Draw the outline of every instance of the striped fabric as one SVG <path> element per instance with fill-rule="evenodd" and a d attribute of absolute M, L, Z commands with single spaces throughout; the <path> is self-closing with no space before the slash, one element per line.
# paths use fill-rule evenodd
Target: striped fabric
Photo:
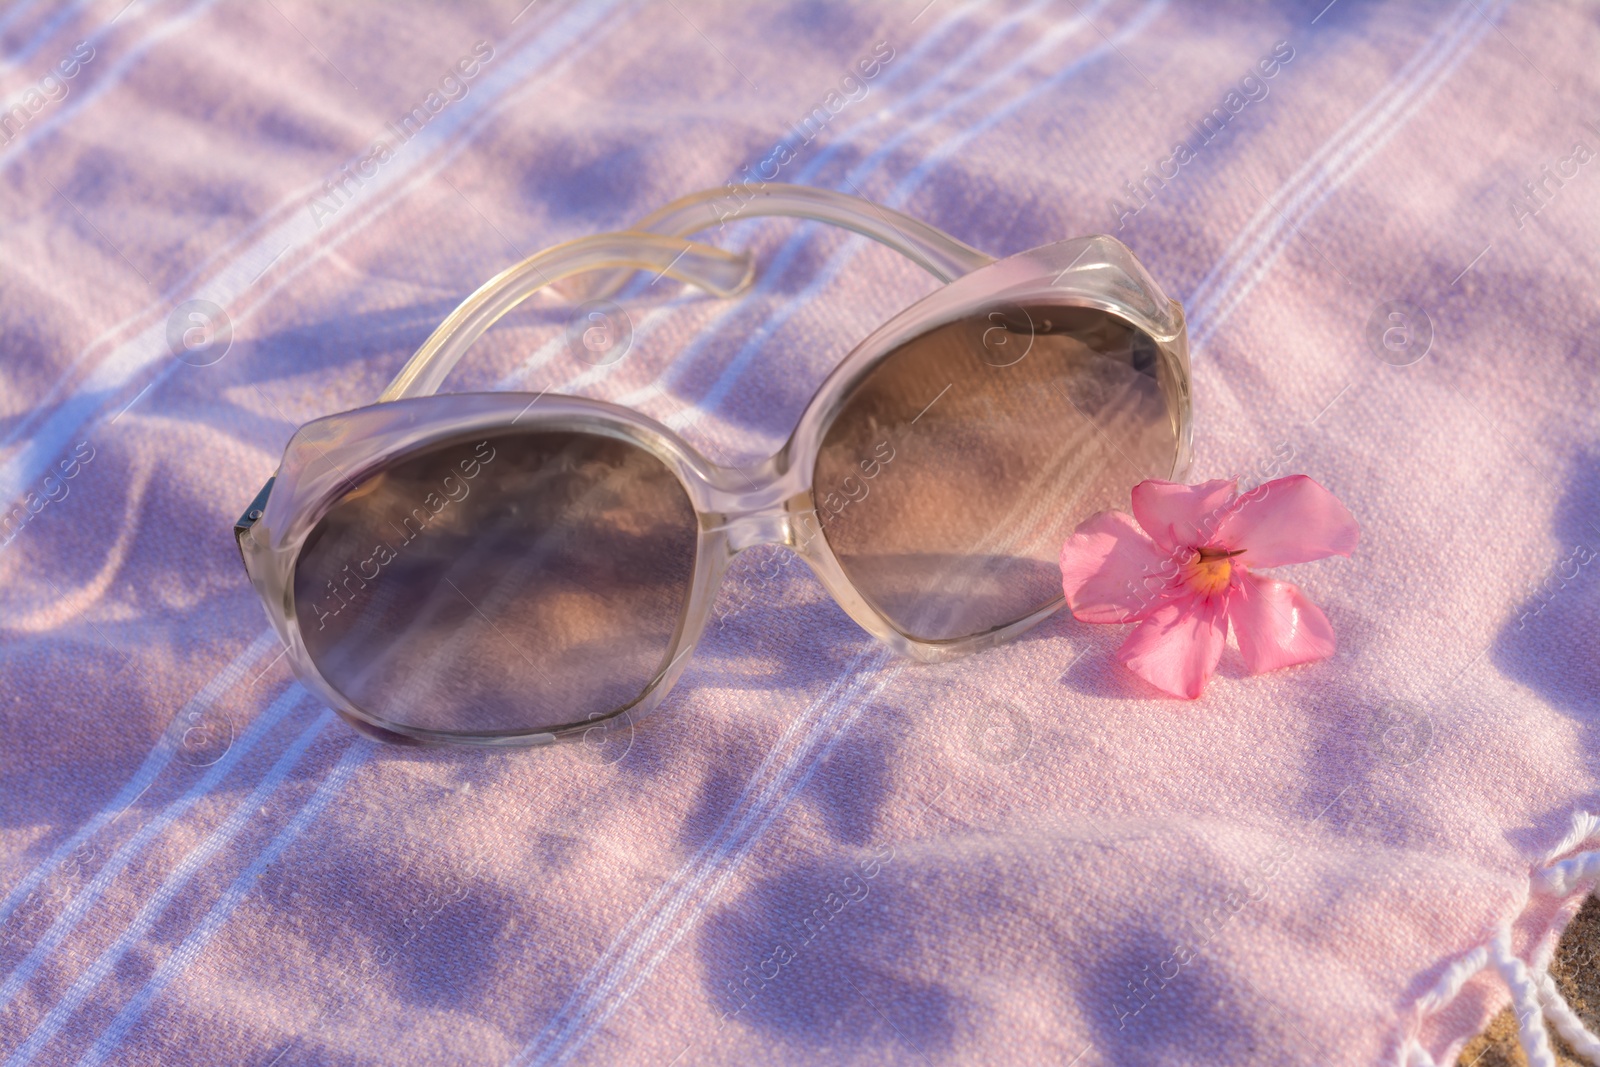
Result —
<path fill-rule="evenodd" d="M 1535 968 L 1572 902 L 1531 889 L 1529 871 L 1593 799 L 1600 704 L 1600 401 L 1593 292 L 1600 235 L 1600 20 L 1592 6 L 1501 0 L 1180 3 L 1176 0 L 707 4 L 676 0 L 399 5 L 195 0 L 17 0 L 0 14 L 0 243 L 0 1064 L 1070 1064 L 1444 1063 L 1508 996 L 1487 972 L 1447 997 L 1424 996 L 1502 922 Z M 1332 661 L 1251 679 L 1232 652 L 1200 702 L 1157 700 L 1113 661 L 1120 630 L 1055 618 L 1010 646 L 937 667 L 895 659 L 851 624 L 804 570 L 769 548 L 739 560 L 690 670 L 656 718 L 589 748 L 512 754 L 388 749 L 358 738 L 292 680 L 240 567 L 229 529 L 302 421 L 367 403 L 460 297 L 515 259 L 771 165 L 788 148 L 775 179 L 853 191 L 910 212 L 997 256 L 1093 231 L 1118 234 L 1189 312 L 1198 418 L 1194 478 L 1310 473 L 1349 505 L 1364 529 L 1356 556 L 1295 571 L 1342 639 Z M 782 221 L 741 221 L 709 237 L 758 257 L 754 292 L 725 304 L 668 284 L 635 284 L 628 356 L 599 368 L 572 356 L 558 299 L 520 311 L 479 344 L 450 387 L 575 392 L 637 405 L 723 463 L 769 454 L 840 354 L 933 283 L 861 238 Z"/>

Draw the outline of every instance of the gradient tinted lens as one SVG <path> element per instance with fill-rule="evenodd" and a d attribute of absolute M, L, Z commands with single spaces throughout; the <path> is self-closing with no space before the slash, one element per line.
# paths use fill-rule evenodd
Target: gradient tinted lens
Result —
<path fill-rule="evenodd" d="M 1058 561 L 1061 544 L 1078 522 L 1098 509 L 1127 506 L 1129 488 L 1144 478 L 1171 476 L 1178 449 L 1178 381 L 1150 336 L 1100 310 L 1054 306 L 1010 306 L 937 327 L 890 352 L 854 390 L 826 432 L 815 469 L 815 495 L 822 531 L 854 586 L 889 620 L 910 636 L 933 641 L 973 636 L 1014 622 L 1062 598 Z"/>
<path fill-rule="evenodd" d="M 682 616 L 696 556 L 696 516 L 680 482 L 660 460 L 637 446 L 594 434 L 538 432 L 495 436 L 411 454 L 362 482 L 335 504 L 310 535 L 295 568 L 294 594 L 301 635 L 322 676 L 365 713 L 390 723 L 441 732 L 511 733 L 578 724 L 615 712 L 636 700 L 664 665 Z"/>

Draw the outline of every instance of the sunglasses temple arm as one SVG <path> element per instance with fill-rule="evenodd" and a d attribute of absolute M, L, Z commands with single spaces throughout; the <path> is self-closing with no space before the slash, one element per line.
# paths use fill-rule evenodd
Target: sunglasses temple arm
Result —
<path fill-rule="evenodd" d="M 945 283 L 994 262 L 994 258 L 911 216 L 862 198 L 826 189 L 776 183 L 721 186 L 690 194 L 643 218 L 631 228 L 636 231 L 684 237 L 715 227 L 720 230 L 736 219 L 769 216 L 796 217 L 843 227 L 881 243 L 903 254 Z M 622 288 L 632 273 L 626 270 L 611 270 L 563 284 L 560 289 L 573 300 L 609 298 Z"/>
<path fill-rule="evenodd" d="M 632 231 L 594 235 L 563 244 L 533 255 L 492 278 L 458 306 L 427 339 L 378 398 L 382 402 L 433 394 L 469 346 L 505 314 L 546 286 L 581 272 L 622 269 L 625 278 L 635 270 L 650 271 L 693 284 L 718 296 L 733 296 L 746 287 L 753 276 L 750 258 L 680 238 Z"/>

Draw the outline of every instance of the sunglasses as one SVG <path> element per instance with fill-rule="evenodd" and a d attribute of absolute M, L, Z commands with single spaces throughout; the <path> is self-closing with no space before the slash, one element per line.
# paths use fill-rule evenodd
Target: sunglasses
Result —
<path fill-rule="evenodd" d="M 1057 556 L 1064 539 L 1087 514 L 1122 504 L 1133 481 L 1181 474 L 1190 452 L 1191 406 L 1185 319 L 1124 245 L 1107 235 L 1071 239 L 996 260 L 909 216 L 855 197 L 812 188 L 770 184 L 709 190 L 677 201 L 627 231 L 586 237 L 538 253 L 486 283 L 445 319 L 372 406 L 311 421 L 293 434 L 280 465 L 234 528 L 245 566 L 300 680 L 365 735 L 388 741 L 524 746 L 577 738 L 622 716 L 629 723 L 662 702 L 703 634 L 722 580 L 736 554 L 758 545 L 785 545 L 801 557 L 851 619 L 898 652 L 931 662 L 1010 639 L 1063 605 Z M 792 216 L 843 226 L 901 252 L 946 284 L 870 333 L 822 383 L 781 451 L 743 469 L 712 463 L 659 421 L 604 401 L 551 394 L 433 394 L 465 350 L 499 318 L 547 284 L 595 302 L 618 293 L 637 271 L 653 271 L 728 297 L 750 285 L 750 258 L 686 239 L 733 217 Z"/>

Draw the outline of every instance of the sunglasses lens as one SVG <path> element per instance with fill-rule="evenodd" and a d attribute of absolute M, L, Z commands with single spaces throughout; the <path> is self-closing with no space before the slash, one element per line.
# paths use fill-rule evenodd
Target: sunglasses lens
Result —
<path fill-rule="evenodd" d="M 1182 385 L 1151 337 L 1105 311 L 1065 306 L 1008 305 L 934 328 L 893 350 L 870 371 L 849 396 L 825 433 L 815 470 L 814 493 L 821 530 L 853 585 L 899 630 L 923 641 L 971 637 L 1015 622 L 1062 599 L 1058 560 L 1061 544 L 1078 522 L 1097 510 L 1126 505 L 1129 488 L 1147 477 L 1170 477 L 1178 454 Z"/>
<path fill-rule="evenodd" d="M 302 639 L 324 679 L 366 714 L 390 724 L 455 734 L 513 734 L 583 724 L 631 705 L 664 667 L 682 616 L 696 557 L 697 517 L 679 480 L 658 458 L 638 446 L 596 434 L 528 431 L 411 453 L 356 485 L 331 508 L 311 533 L 296 564 L 293 595 Z"/>

